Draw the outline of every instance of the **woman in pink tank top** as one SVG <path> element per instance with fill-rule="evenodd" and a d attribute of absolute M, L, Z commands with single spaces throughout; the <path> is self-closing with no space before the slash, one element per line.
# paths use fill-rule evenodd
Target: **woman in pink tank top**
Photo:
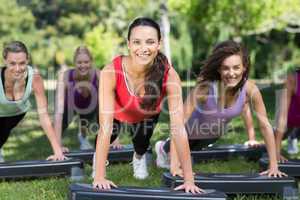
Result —
<path fill-rule="evenodd" d="M 190 143 L 202 143 L 206 140 L 215 140 L 222 136 L 226 131 L 226 124 L 233 118 L 240 115 L 244 116 L 247 128 L 251 128 L 253 132 L 249 134 L 255 135 L 253 130 L 251 114 L 248 104 L 252 104 L 258 120 L 260 129 L 265 141 L 270 161 L 269 169 L 260 174 L 265 175 L 279 177 L 286 175 L 279 171 L 277 162 L 275 141 L 273 131 L 268 119 L 264 103 L 260 92 L 256 85 L 252 81 L 248 80 L 248 76 L 250 67 L 250 60 L 247 50 L 239 43 L 230 40 L 219 43 L 214 49 L 212 53 L 204 63 L 199 74 L 196 86 L 189 94 L 184 105 L 184 116 Z M 171 174 L 180 174 L 181 172 L 176 161 L 176 151 L 173 147 L 170 149 L 174 149 L 175 153 L 171 153 Z"/>
<path fill-rule="evenodd" d="M 290 154 L 297 153 L 297 140 L 296 138 L 299 131 L 300 125 L 300 71 L 289 74 L 285 80 L 284 89 L 281 94 L 280 105 L 279 117 L 277 117 L 277 125 L 275 129 L 275 134 L 277 149 L 277 154 L 281 161 L 287 160 L 281 154 L 281 143 L 284 136 L 290 135 L 290 138 L 291 146 L 288 151 Z"/>
<path fill-rule="evenodd" d="M 184 183 L 175 189 L 183 189 L 187 192 L 198 193 L 202 190 L 195 186 L 187 137 L 183 121 L 183 110 L 182 93 L 180 79 L 175 70 L 169 66 L 167 58 L 159 51 L 161 46 L 161 35 L 159 25 L 151 19 L 147 18 L 138 18 L 133 21 L 129 27 L 127 42 L 129 52 L 129 56 L 121 56 L 114 59 L 112 63 L 104 67 L 101 72 L 99 86 L 99 108 L 100 128 L 96 148 L 95 175 L 93 184 L 95 188 L 102 189 L 109 189 L 116 184 L 105 178 L 105 164 L 109 148 L 109 144 L 116 136 L 120 131 L 120 127 L 126 123 L 131 127 L 132 140 L 135 152 L 133 156 L 133 174 L 136 179 L 145 179 L 148 175 L 145 153 L 149 145 L 150 140 L 161 109 L 161 105 L 165 97 L 167 97 L 170 119 L 171 134 L 174 139 L 177 150 L 184 173 Z"/>

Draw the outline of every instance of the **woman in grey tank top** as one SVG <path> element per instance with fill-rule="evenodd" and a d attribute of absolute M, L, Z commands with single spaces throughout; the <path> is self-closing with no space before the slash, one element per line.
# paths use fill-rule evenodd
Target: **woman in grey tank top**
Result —
<path fill-rule="evenodd" d="M 217 45 L 214 49 L 212 53 L 204 63 L 199 74 L 195 88 L 189 94 L 184 105 L 184 119 L 191 147 L 196 144 L 204 146 L 214 142 L 226 132 L 226 125 L 231 119 L 237 116 L 242 115 L 245 120 L 250 139 L 254 139 L 254 132 L 251 114 L 248 102 L 251 102 L 256 113 L 260 129 L 265 141 L 270 161 L 270 168 L 260 174 L 277 177 L 285 176 L 286 175 L 278 170 L 275 142 L 272 128 L 267 117 L 265 106 L 260 92 L 256 85 L 252 81 L 248 80 L 248 76 L 250 67 L 250 60 L 247 50 L 239 43 L 232 41 L 226 41 Z M 158 155 L 157 164 L 164 164 L 166 160 L 167 150 L 165 142 L 159 141 L 156 145 L 155 149 Z M 181 171 L 178 164 L 177 154 L 174 149 L 171 140 L 171 173 L 180 175 Z"/>
<path fill-rule="evenodd" d="M 38 72 L 28 65 L 29 61 L 29 54 L 25 44 L 19 41 L 14 41 L 4 45 L 3 56 L 5 67 L 1 68 L 0 89 L 0 141 L 0 149 L 7 140 L 12 129 L 16 127 L 23 118 L 30 107 L 29 98 L 31 93 L 33 92 L 35 96 L 40 123 L 48 138 L 51 144 L 54 154 L 48 157 L 48 159 L 55 160 L 64 160 L 65 157 L 59 144 L 47 110 L 47 100 L 44 91 L 43 80 Z M 2 156 L 0 156 L 2 162 L 4 161 Z"/>

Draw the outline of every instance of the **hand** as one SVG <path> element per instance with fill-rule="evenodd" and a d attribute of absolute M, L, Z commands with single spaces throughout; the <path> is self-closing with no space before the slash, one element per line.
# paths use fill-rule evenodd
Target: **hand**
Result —
<path fill-rule="evenodd" d="M 63 153 L 68 153 L 69 151 L 70 150 L 66 147 L 62 146 L 61 148 L 62 148 Z"/>
<path fill-rule="evenodd" d="M 257 148 L 258 147 L 262 144 L 255 140 L 249 140 L 245 142 L 244 145 L 251 147 Z"/>
<path fill-rule="evenodd" d="M 191 193 L 190 192 L 193 194 L 200 193 L 204 193 L 206 192 L 202 189 L 196 186 L 193 181 L 185 181 L 184 184 L 181 185 L 175 188 L 174 190 L 183 190 L 187 193 Z"/>
<path fill-rule="evenodd" d="M 68 158 L 62 154 L 53 154 L 55 155 L 50 155 L 49 158 L 48 156 L 46 160 L 51 160 L 56 161 L 67 160 Z"/>
<path fill-rule="evenodd" d="M 280 163 L 284 163 L 288 161 L 289 160 L 280 154 L 277 154 L 277 161 Z"/>
<path fill-rule="evenodd" d="M 124 146 L 120 143 L 118 137 L 110 146 L 114 149 L 122 149 L 123 147 Z"/>
<path fill-rule="evenodd" d="M 269 168 L 269 169 L 260 173 L 260 175 L 267 175 L 269 177 L 280 177 L 280 178 L 288 175 L 286 174 L 283 172 L 282 172 L 277 168 Z"/>
<path fill-rule="evenodd" d="M 106 190 L 110 190 L 112 185 L 113 187 L 117 188 L 117 186 L 111 181 L 104 178 L 103 178 L 99 180 L 94 180 L 93 184 L 93 188 L 97 190 L 102 190 L 102 189 Z"/>
<path fill-rule="evenodd" d="M 172 165 L 170 171 L 173 177 L 174 176 L 179 176 L 183 178 L 183 170 L 179 167 L 172 167 Z"/>

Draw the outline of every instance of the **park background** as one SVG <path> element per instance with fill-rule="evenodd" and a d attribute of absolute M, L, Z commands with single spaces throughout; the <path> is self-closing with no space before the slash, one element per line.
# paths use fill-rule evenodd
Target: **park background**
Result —
<path fill-rule="evenodd" d="M 180 75 L 185 84 L 185 94 L 189 89 L 201 67 L 201 63 L 211 51 L 214 45 L 223 40 L 232 39 L 243 43 L 249 49 L 252 65 L 250 77 L 260 83 L 264 80 L 264 84 L 260 85 L 271 122 L 273 122 L 276 109 L 276 90 L 281 87 L 277 85 L 287 72 L 300 66 L 300 0 L 157 0 L 17 0 L 0 0 L 0 50 L 6 42 L 14 40 L 21 40 L 27 45 L 31 53 L 32 64 L 40 69 L 46 82 L 50 113 L 53 114 L 55 82 L 50 81 L 56 79 L 59 68 L 62 64 L 72 67 L 73 63 L 73 53 L 77 46 L 84 44 L 89 47 L 94 57 L 94 63 L 97 68 L 101 68 L 112 59 L 115 55 L 127 53 L 126 40 L 128 24 L 135 18 L 139 16 L 148 16 L 159 22 L 164 33 L 164 51 L 171 59 L 174 67 Z M 4 155 L 6 160 L 22 160 L 43 159 L 52 153 L 46 138 L 40 128 L 37 115 L 34 109 L 26 115 L 24 122 L 14 130 L 12 135 L 4 146 Z M 66 199 L 70 182 L 67 178 L 50 178 L 52 179 L 0 182 L 0 199 Z M 152 178 L 144 181 L 135 181 L 132 177 L 131 165 L 121 164 L 108 167 L 108 177 L 120 185 L 160 186 L 161 170 L 151 166 L 150 170 Z M 258 171 L 258 163 L 252 163 L 238 157 L 228 162 L 214 161 L 194 166 L 195 170 L 210 172 L 239 172 Z M 241 118 L 232 123 L 232 133 L 225 136 L 220 142 L 229 143 L 241 143 L 247 139 Z M 72 149 L 78 148 L 76 137 L 76 123 L 65 134 L 64 143 Z M 156 130 L 151 142 L 168 137 L 167 133 Z M 161 115 L 159 127 L 168 127 L 168 115 Z M 86 177 L 84 181 L 91 183 L 91 167 L 87 166 L 85 170 Z M 235 199 L 268 199 L 264 196 L 239 196 Z M 122 140 L 125 144 L 131 141 L 125 136 Z"/>

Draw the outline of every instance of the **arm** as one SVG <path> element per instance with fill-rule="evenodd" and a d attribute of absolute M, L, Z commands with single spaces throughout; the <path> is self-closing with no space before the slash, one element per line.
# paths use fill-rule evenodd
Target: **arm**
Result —
<path fill-rule="evenodd" d="M 255 138 L 255 132 L 253 122 L 253 120 L 249 103 L 247 102 L 246 102 L 243 108 L 242 114 L 242 118 L 244 122 L 246 129 L 248 137 L 248 141 L 245 142 L 245 145 L 254 146 L 260 145 L 259 144 Z"/>
<path fill-rule="evenodd" d="M 296 80 L 294 76 L 295 75 L 289 75 L 286 80 L 284 86 L 284 88 L 281 93 L 280 104 L 279 109 L 279 116 L 276 121 L 277 124 L 275 132 L 276 147 L 277 159 L 280 160 L 285 160 L 281 155 L 281 145 L 284 134 L 286 130 L 287 120 L 288 116 L 288 112 L 291 101 L 292 96 L 295 92 L 296 86 Z"/>
<path fill-rule="evenodd" d="M 200 192 L 200 189 L 194 185 L 194 179 L 192 169 L 190 151 L 189 147 L 187 134 L 185 129 L 183 115 L 184 117 L 183 111 L 182 92 L 180 79 L 178 75 L 172 67 L 169 71 L 169 74 L 167 84 L 167 91 L 168 103 L 170 118 L 170 124 L 171 140 L 174 140 L 174 144 L 176 148 L 183 171 L 184 177 L 184 184 L 174 189 L 183 189 L 187 192 L 191 191 L 193 193 Z"/>
<path fill-rule="evenodd" d="M 68 71 L 64 71 L 60 70 L 58 74 L 57 87 L 56 91 L 55 106 L 54 125 L 54 126 L 57 136 L 59 144 L 62 146 L 61 138 L 62 134 L 62 121 L 64 109 L 65 95 L 65 88 L 66 86 L 64 82 L 64 76 L 65 72 L 67 74 Z"/>
<path fill-rule="evenodd" d="M 252 105 L 254 106 L 254 110 L 256 114 L 259 124 L 260 129 L 265 141 L 268 154 L 270 160 L 269 169 L 261 174 L 268 174 L 268 176 L 273 176 L 277 177 L 278 176 L 280 177 L 285 174 L 281 172 L 278 169 L 278 167 L 276 155 L 276 149 L 274 136 L 272 128 L 267 117 L 267 115 L 263 99 L 259 90 L 255 84 L 247 80 L 246 84 L 247 94 L 247 98 L 252 101 Z"/>
<path fill-rule="evenodd" d="M 184 123 L 186 123 L 190 117 L 195 108 L 197 101 L 196 96 L 196 92 L 197 88 L 194 88 L 189 94 L 186 99 L 183 106 L 184 118 Z M 182 176 L 182 170 L 181 170 L 177 152 L 174 144 L 174 140 L 171 139 L 170 142 L 170 170 L 172 175 L 175 176 L 177 175 Z"/>
<path fill-rule="evenodd" d="M 96 171 L 93 186 L 100 189 L 110 189 L 112 184 L 112 186 L 117 187 L 114 183 L 110 181 L 105 179 L 105 165 L 107 158 L 109 150 L 111 134 L 112 134 L 113 118 L 114 110 L 115 94 L 114 89 L 115 91 L 115 76 L 114 69 L 112 65 L 108 65 L 101 71 L 99 81 L 99 124 L 100 126 L 97 138 L 96 151 Z"/>
<path fill-rule="evenodd" d="M 66 158 L 64 156 L 62 150 L 62 149 L 58 141 L 53 127 L 48 113 L 46 95 L 45 97 L 45 92 L 42 78 L 39 73 L 35 73 L 33 76 L 33 80 L 32 85 L 37 105 L 37 109 L 41 125 L 47 136 L 51 144 L 54 154 L 54 156 L 50 156 L 48 159 L 58 160 L 62 160 Z"/>

